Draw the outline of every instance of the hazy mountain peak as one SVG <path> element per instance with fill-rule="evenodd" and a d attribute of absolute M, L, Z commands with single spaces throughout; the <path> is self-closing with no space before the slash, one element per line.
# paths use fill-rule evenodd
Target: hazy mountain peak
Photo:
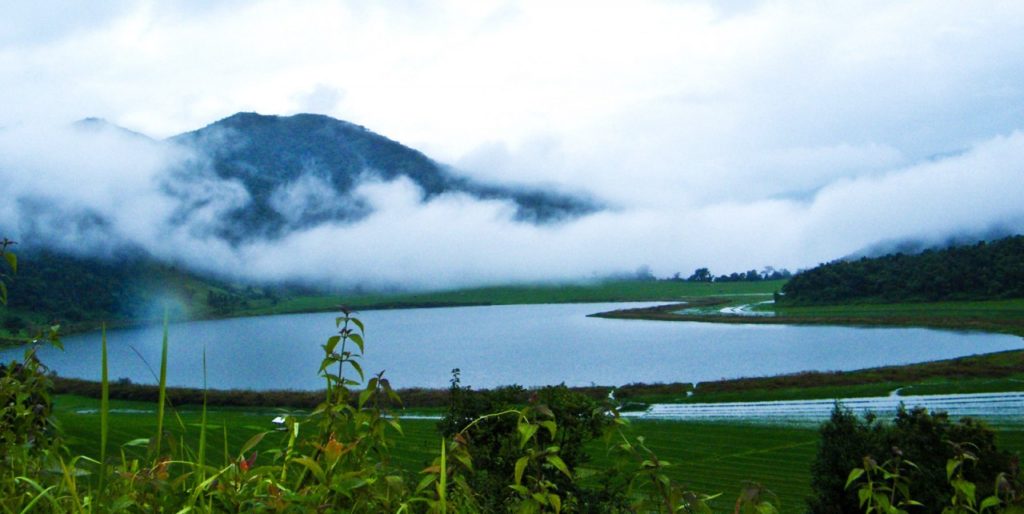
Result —
<path fill-rule="evenodd" d="M 364 218 L 372 210 L 352 191 L 367 178 L 389 181 L 404 177 L 414 183 L 422 192 L 422 201 L 447 192 L 461 192 L 477 198 L 505 200 L 515 203 L 518 220 L 534 223 L 545 223 L 578 216 L 598 209 L 590 200 L 542 190 L 485 184 L 457 174 L 418 151 L 358 125 L 319 114 L 298 114 L 287 116 L 266 115 L 250 112 L 240 112 L 198 130 L 170 138 L 173 142 L 193 149 L 210 159 L 210 166 L 220 179 L 239 181 L 245 188 L 252 202 L 233 211 L 223 225 L 222 235 L 233 241 L 262 237 L 279 237 L 294 229 L 300 229 L 328 221 L 349 222 Z"/>
<path fill-rule="evenodd" d="M 111 132 L 137 138 L 142 138 L 151 141 L 153 139 L 144 134 L 122 127 L 103 118 L 95 117 L 87 117 L 72 123 L 72 127 L 77 130 L 92 132 Z"/>

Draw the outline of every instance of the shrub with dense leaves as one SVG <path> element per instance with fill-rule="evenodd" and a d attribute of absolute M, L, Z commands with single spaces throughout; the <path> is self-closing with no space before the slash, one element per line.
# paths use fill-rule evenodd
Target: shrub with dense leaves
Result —
<path fill-rule="evenodd" d="M 978 496 L 992 495 L 997 476 L 1010 468 L 1010 456 L 996 448 L 994 432 L 980 422 L 968 418 L 957 422 L 951 421 L 946 413 L 930 413 L 922 408 L 900 409 L 890 424 L 871 416 L 860 418 L 837 405 L 829 421 L 822 426 L 818 453 L 812 465 L 812 495 L 809 501 L 809 511 L 816 514 L 854 513 L 863 511 L 857 491 L 845 487 L 850 469 L 872 469 L 871 463 L 895 462 L 899 460 L 912 462 L 913 466 L 904 471 L 909 484 L 909 496 L 921 504 L 924 512 L 940 512 L 950 499 L 950 486 L 946 471 L 949 460 L 954 459 L 960 450 L 969 447 L 977 460 L 964 469 L 965 479 L 977 485 Z"/>

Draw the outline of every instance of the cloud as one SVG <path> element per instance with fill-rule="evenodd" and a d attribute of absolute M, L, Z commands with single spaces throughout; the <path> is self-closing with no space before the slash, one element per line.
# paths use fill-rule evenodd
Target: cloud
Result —
<path fill-rule="evenodd" d="M 357 276 L 381 284 L 447 285 L 585 277 L 649 265 L 661 275 L 705 266 L 723 272 L 770 265 L 800 268 L 847 254 L 882 240 L 942 237 L 999 225 L 1022 231 L 1020 160 L 1024 80 L 1024 3 L 994 2 L 937 5 L 924 0 L 896 3 L 637 1 L 625 7 L 599 2 L 495 2 L 383 3 L 263 0 L 255 2 L 113 3 L 98 13 L 14 11 L 0 25 L 0 179 L 2 224 L 79 249 L 123 242 L 212 271 L 349 283 Z M 411 183 L 364 182 L 351 199 L 324 194 L 324 176 L 313 174 L 282 186 L 272 195 L 274 209 L 292 220 L 301 212 L 373 206 L 375 212 L 350 224 L 319 223 L 281 239 L 238 246 L 218 238 L 226 212 L 251 200 L 240 184 L 219 180 L 211 171 L 186 181 L 173 174 L 181 165 L 201 163 L 203 156 L 144 139 L 45 128 L 94 114 L 160 138 L 201 126 L 241 110 L 274 113 L 313 111 L 348 119 L 427 153 L 479 180 L 593 194 L 614 209 L 544 228 L 516 222 L 509 204 L 446 194 L 421 203 Z"/>
<path fill-rule="evenodd" d="M 461 193 L 444 193 L 424 202 L 422 191 L 406 178 L 384 183 L 368 172 L 350 196 L 370 211 L 363 219 L 344 223 L 329 221 L 294 230 L 283 238 L 235 243 L 218 237 L 230 211 L 250 200 L 242 184 L 217 178 L 203 163 L 204 156 L 112 129 L 96 130 L 25 130 L 0 131 L 0 148 L 4 230 L 21 239 L 42 241 L 77 253 L 102 254 L 119 247 L 143 248 L 155 256 L 206 272 L 254 281 L 295 281 L 334 286 L 436 288 L 517 282 L 581 280 L 632 270 L 646 263 L 661 277 L 707 265 L 719 273 L 766 266 L 804 267 L 851 253 L 880 240 L 941 238 L 948 234 L 978 232 L 999 224 L 1024 232 L 1023 180 L 1024 134 L 1017 132 L 982 142 L 960 154 L 920 164 L 882 170 L 866 176 L 840 177 L 806 198 L 778 198 L 608 210 L 558 224 L 538 225 L 515 221 L 515 204 L 501 200 L 480 200 Z M 313 168 L 276 191 L 273 205 L 286 214 L 292 209 L 323 209 L 337 201 L 318 169 Z M 182 174 L 184 165 L 200 173 Z"/>
<path fill-rule="evenodd" d="M 297 106 L 297 112 L 323 114 L 329 115 L 337 111 L 345 95 L 343 90 L 324 84 L 317 84 L 311 91 L 304 93 L 300 93 L 295 95 Z"/>

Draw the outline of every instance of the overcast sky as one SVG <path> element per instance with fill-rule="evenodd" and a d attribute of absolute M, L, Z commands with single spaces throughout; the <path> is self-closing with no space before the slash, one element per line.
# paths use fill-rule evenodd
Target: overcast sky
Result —
<path fill-rule="evenodd" d="M 197 1 L 178 2 L 11 2 L 0 8 L 0 185 L 8 199 L 47 189 L 53 200 L 87 206 L 115 203 L 117 233 L 161 255 L 186 254 L 185 260 L 290 277 L 318 277 L 309 269 L 340 266 L 384 282 L 439 286 L 518 280 L 573 278 L 650 265 L 659 276 L 709 265 L 717 273 L 769 266 L 800 268 L 849 254 L 880 241 L 924 239 L 1003 228 L 1024 231 L 1024 24 L 1024 2 L 859 1 L 855 2 L 770 1 L 490 2 L 476 0 L 427 2 Z M 543 185 L 592 195 L 614 208 L 570 223 L 540 228 L 515 222 L 507 205 L 453 196 L 422 204 L 410 183 L 367 184 L 361 192 L 379 212 L 355 226 L 322 226 L 281 241 L 237 247 L 183 233 L 171 248 L 158 228 L 162 211 L 152 179 L 165 158 L 133 143 L 118 160 L 95 150 L 95 141 L 73 141 L 42 129 L 93 115 L 158 139 L 201 127 L 239 111 L 279 114 L 317 112 L 363 125 L 484 180 Z M 345 256 L 325 249 L 334 238 L 358 236 L 366 248 Z M 51 190 L 61 181 L 94 181 L 88 192 Z M 0 213 L 24 226 L 29 215 L 8 205 Z M 290 256 L 296 267 L 282 271 L 280 255 Z"/>

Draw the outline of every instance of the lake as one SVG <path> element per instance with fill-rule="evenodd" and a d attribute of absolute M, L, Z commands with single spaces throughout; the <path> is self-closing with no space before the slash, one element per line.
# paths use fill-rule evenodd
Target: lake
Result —
<path fill-rule="evenodd" d="M 367 374 L 384 370 L 395 387 L 446 387 L 453 367 L 462 369 L 462 383 L 478 388 L 515 383 L 529 386 L 561 383 L 569 385 L 618 385 L 634 382 L 694 382 L 745 376 L 761 376 L 812 370 L 843 370 L 951 358 L 965 355 L 1024 348 L 1024 340 L 1018 336 L 908 328 L 860 328 L 850 327 L 722 324 L 587 318 L 587 314 L 654 303 L 605 304 L 554 304 L 368 311 L 357 314 L 366 323 L 366 353 L 362 365 Z M 201 388 L 203 381 L 202 355 L 205 348 L 210 389 L 319 389 L 324 382 L 315 375 L 323 355 L 320 345 L 335 333 L 333 313 L 316 313 L 177 323 L 170 325 L 168 384 Z M 146 364 L 158 371 L 160 355 L 161 326 L 110 331 L 108 337 L 111 381 L 124 376 L 137 383 L 157 383 Z M 100 335 L 94 333 L 65 337 L 65 352 L 42 347 L 41 360 L 62 376 L 100 379 Z M 0 350 L 0 358 L 7 361 L 21 357 L 22 348 Z"/>

